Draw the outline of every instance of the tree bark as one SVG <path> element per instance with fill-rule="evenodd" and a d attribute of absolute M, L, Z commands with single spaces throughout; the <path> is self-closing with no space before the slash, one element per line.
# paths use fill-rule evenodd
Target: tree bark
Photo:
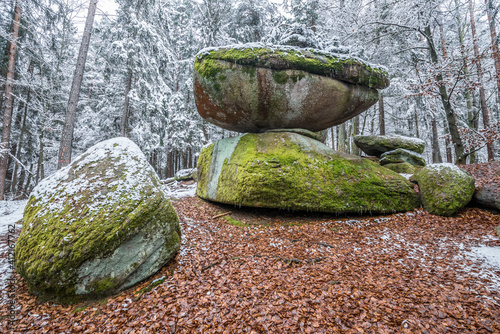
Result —
<path fill-rule="evenodd" d="M 132 61 L 130 56 L 129 56 L 126 63 L 127 73 L 126 85 L 124 95 L 125 93 L 124 107 L 122 113 L 120 132 L 121 137 L 127 137 L 127 132 L 128 122 L 130 114 L 129 105 L 130 107 L 130 101 L 129 94 L 131 89 L 133 76 L 132 65 Z M 136 11 L 136 19 L 139 15 L 140 9 L 141 8 L 142 0 L 139 0 L 137 4 Z M 132 36 L 132 40 L 135 41 L 137 34 L 135 30 Z"/>
<path fill-rule="evenodd" d="M 129 114 L 129 94 L 131 89 L 132 81 L 132 71 L 129 67 L 128 71 L 125 90 L 125 95 L 124 108 L 122 114 L 120 131 L 120 135 L 123 137 L 127 137 L 127 130 Z M 127 66 L 128 68 L 129 61 L 128 59 L 127 62 Z"/>
<path fill-rule="evenodd" d="M 334 138 L 335 138 L 334 134 L 333 127 L 330 128 L 331 139 L 332 149 L 335 150 L 335 142 Z"/>
<path fill-rule="evenodd" d="M 420 138 L 419 128 L 418 117 L 417 107 L 415 105 L 414 111 L 415 123 L 416 133 L 416 137 L 419 138 Z"/>
<path fill-rule="evenodd" d="M 23 142 L 23 138 L 26 127 L 26 119 L 28 110 L 28 106 L 30 101 L 31 87 L 29 86 L 27 90 L 26 97 L 26 101 L 24 104 L 24 109 L 22 119 L 22 123 L 19 138 L 17 145 L 16 156 L 15 154 L 17 160 L 20 160 L 20 155 Z M 15 193 L 17 184 L 17 170 L 19 165 L 16 160 L 14 166 L 13 175 L 11 185 L 11 192 Z M 31 59 L 28 68 L 28 72 L 32 78 L 33 74 L 34 65 Z"/>
<path fill-rule="evenodd" d="M 343 123 L 339 126 L 338 143 L 338 151 L 344 153 L 345 151 L 346 132 L 346 128 L 345 123 Z"/>
<path fill-rule="evenodd" d="M 485 0 L 486 5 L 486 9 L 490 32 L 492 43 L 492 55 L 494 60 L 495 66 L 497 83 L 498 103 L 500 103 L 500 53 L 497 38 L 497 34 L 494 20 L 492 14 L 494 8 L 492 0 Z"/>
<path fill-rule="evenodd" d="M 486 102 L 486 97 L 485 90 L 483 84 L 483 75 L 481 62 L 479 50 L 477 40 L 477 36 L 474 15 L 473 5 L 473 1 L 471 0 L 469 2 L 469 9 L 470 19 L 472 38 L 474 53 L 476 60 L 476 65 L 477 73 L 479 84 L 479 89 L 480 101 L 483 119 L 483 125 L 485 129 L 490 128 L 490 117 L 488 108 Z M 487 149 L 488 161 L 494 161 L 493 143 L 487 143 Z"/>
<path fill-rule="evenodd" d="M 59 169 L 69 164 L 71 160 L 72 146 L 74 128 L 76 115 L 76 111 L 80 93 L 83 76 L 90 40 L 95 14 L 97 4 L 97 0 L 90 0 L 90 2 L 81 44 L 75 71 L 74 73 L 66 115 L 60 145 L 59 154 L 58 169 Z"/>
<path fill-rule="evenodd" d="M 355 116 L 352 120 L 353 126 L 352 136 L 351 145 L 351 154 L 358 155 L 360 155 L 360 151 L 358 147 L 355 145 L 353 137 L 359 134 L 359 116 Z"/>
<path fill-rule="evenodd" d="M 442 159 L 440 151 L 438 137 L 437 124 L 435 116 L 434 116 L 431 121 L 432 131 L 432 159 L 433 163 L 441 163 Z"/>
<path fill-rule="evenodd" d="M 379 100 L 379 131 L 380 135 L 385 135 L 385 115 L 383 99 L 383 95 L 380 95 Z"/>
<path fill-rule="evenodd" d="M 15 7 L 15 12 L 10 49 L 7 74 L 5 88 L 5 95 L 2 136 L 0 146 L 0 200 L 4 200 L 4 196 L 7 170 L 9 158 L 9 151 L 10 135 L 12 116 L 12 109 L 14 97 L 12 93 L 13 91 L 13 86 L 15 67 L 15 61 L 17 50 L 17 39 L 19 34 L 19 30 L 21 15 L 21 6 L 22 0 L 17 0 Z"/>
<path fill-rule="evenodd" d="M 439 86 L 439 93 L 443 107 L 445 111 L 446 118 L 451 137 L 453 142 L 458 164 L 465 164 L 466 158 L 464 155 L 464 146 L 458 130 L 457 121 L 455 113 L 451 105 L 445 83 L 443 81 L 443 77 L 441 73 L 435 77 Z M 429 47 L 430 55 L 432 63 L 437 64 L 438 62 L 438 56 L 434 44 L 433 40 L 430 26 L 426 26 L 424 31 L 427 42 Z"/>
<path fill-rule="evenodd" d="M 172 150 L 169 150 L 167 154 L 167 159 L 166 174 L 166 178 L 172 177 L 173 175 L 173 154 Z"/>

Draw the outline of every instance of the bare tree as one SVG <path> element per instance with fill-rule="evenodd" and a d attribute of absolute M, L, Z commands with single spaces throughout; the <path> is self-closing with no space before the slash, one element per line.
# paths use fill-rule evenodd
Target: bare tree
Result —
<path fill-rule="evenodd" d="M 500 53 L 498 43 L 499 43 L 495 26 L 495 21 L 493 13 L 494 9 L 493 0 L 485 0 L 486 5 L 486 9 L 489 26 L 492 43 L 492 56 L 494 60 L 495 66 L 497 85 L 498 100 L 500 104 Z"/>
<path fill-rule="evenodd" d="M 97 0 L 90 0 L 90 2 L 81 44 L 72 83 L 68 105 L 60 144 L 58 165 L 58 169 L 62 168 L 70 163 L 71 159 L 73 136 L 75 122 L 76 110 L 79 98 L 83 76 L 89 45 L 93 25 L 97 4 Z"/>
<path fill-rule="evenodd" d="M 472 35 L 472 39 L 474 51 L 474 55 L 476 59 L 476 65 L 477 73 L 479 84 L 479 89 L 480 101 L 483 119 L 483 125 L 486 130 L 490 127 L 490 117 L 488 107 L 487 107 L 485 90 L 483 84 L 483 74 L 481 62 L 481 54 L 480 56 L 477 40 L 477 36 L 475 23 L 473 5 L 473 1 L 471 0 L 469 2 L 469 9 L 471 29 Z M 494 160 L 493 144 L 488 141 L 487 146 L 488 161 Z"/>
<path fill-rule="evenodd" d="M 2 136 L 0 146 L 0 200 L 4 200 L 4 195 L 7 170 L 9 158 L 9 152 L 10 134 L 12 118 L 12 110 L 14 97 L 13 94 L 13 86 L 15 66 L 15 62 L 17 50 L 17 39 L 19 34 L 19 30 L 21 15 L 21 10 L 22 0 L 17 0 L 15 7 L 15 13 L 12 33 L 12 37 L 10 43 L 10 49 L 8 67 L 5 89 L 5 95 Z"/>

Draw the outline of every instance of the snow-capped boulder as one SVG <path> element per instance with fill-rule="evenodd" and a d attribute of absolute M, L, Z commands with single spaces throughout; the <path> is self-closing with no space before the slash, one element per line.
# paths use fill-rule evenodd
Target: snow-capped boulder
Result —
<path fill-rule="evenodd" d="M 233 205 L 339 213 L 354 213 L 358 214 L 402 212 L 412 210 L 419 205 L 418 197 L 409 181 L 396 173 L 373 162 L 359 157 L 336 152 L 317 140 L 293 132 L 267 132 L 259 134 L 248 134 L 236 137 L 223 139 L 203 149 L 198 160 L 198 179 L 197 195 L 204 199 Z"/>
<path fill-rule="evenodd" d="M 378 100 L 378 90 L 389 85 L 388 75 L 384 70 L 368 65 L 358 59 L 288 46 L 267 46 L 260 44 L 252 44 L 201 51 L 195 58 L 194 71 L 194 94 L 198 112 L 206 120 L 231 131 L 259 133 L 271 129 L 303 128 L 315 132 L 340 124 L 366 110 Z"/>
<path fill-rule="evenodd" d="M 196 174 L 196 168 L 189 168 L 187 169 L 182 169 L 178 171 L 177 172 L 174 177 L 175 181 L 186 181 L 193 180 L 193 175 Z"/>
<path fill-rule="evenodd" d="M 398 163 L 403 163 L 405 162 L 415 166 L 425 166 L 426 164 L 425 160 L 423 156 L 413 151 L 406 150 L 406 149 L 399 148 L 394 150 L 386 152 L 382 154 L 380 160 L 379 160 L 381 165 L 393 164 Z"/>
<path fill-rule="evenodd" d="M 380 135 L 359 135 L 354 137 L 354 141 L 357 147 L 361 149 L 365 154 L 372 156 L 380 157 L 383 153 L 401 148 L 421 154 L 425 148 L 425 142 L 421 139 L 396 135 L 388 135 L 384 136 Z"/>
<path fill-rule="evenodd" d="M 419 172 L 413 175 L 411 181 L 417 183 L 420 189 L 422 203 L 425 210 L 432 214 L 443 216 L 450 216 L 462 209 L 468 204 L 472 197 L 475 189 L 474 180 L 469 173 L 454 165 L 449 163 L 432 164 L 425 167 Z"/>
<path fill-rule="evenodd" d="M 43 180 L 34 190 L 25 209 L 23 228 L 15 247 L 16 269 L 25 279 L 31 292 L 44 298 L 66 302 L 99 297 L 115 293 L 129 287 L 153 274 L 174 256 L 180 246 L 180 230 L 177 214 L 163 191 L 158 177 L 137 145 L 125 138 L 115 138 L 97 144 L 78 157 L 69 165 Z"/>

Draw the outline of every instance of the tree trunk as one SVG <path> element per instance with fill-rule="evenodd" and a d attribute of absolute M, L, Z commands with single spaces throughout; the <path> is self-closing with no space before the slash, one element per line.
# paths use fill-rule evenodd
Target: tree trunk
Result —
<path fill-rule="evenodd" d="M 167 159 L 166 174 L 166 178 L 172 177 L 173 175 L 173 152 L 170 150 L 167 154 Z"/>
<path fill-rule="evenodd" d="M 497 83 L 498 103 L 500 103 L 500 53 L 497 38 L 497 34 L 495 26 L 495 21 L 494 21 L 492 13 L 494 9 L 493 0 L 485 0 L 486 5 L 486 9 L 489 26 L 492 43 L 492 55 L 494 60 L 495 66 Z"/>
<path fill-rule="evenodd" d="M 38 184 L 40 180 L 44 179 L 44 153 L 43 134 L 43 128 L 42 130 L 39 138 L 40 142 L 39 149 L 38 161 L 36 179 L 36 184 Z"/>
<path fill-rule="evenodd" d="M 330 128 L 331 139 L 332 149 L 335 150 L 335 142 L 334 137 L 335 139 L 333 127 Z"/>
<path fill-rule="evenodd" d="M 30 173 L 28 175 L 27 181 L 25 186 L 23 190 L 27 196 L 30 192 L 31 181 L 33 176 L 33 168 L 34 164 L 33 162 L 30 166 Z"/>
<path fill-rule="evenodd" d="M 359 133 L 359 116 L 357 116 L 352 119 L 353 125 L 352 137 L 351 144 L 351 154 L 358 155 L 360 155 L 360 151 L 358 147 L 355 145 L 354 140 L 354 136 L 358 135 Z"/>
<path fill-rule="evenodd" d="M 129 54 L 126 62 L 127 74 L 126 85 L 124 94 L 125 96 L 124 104 L 121 121 L 120 134 L 123 137 L 127 137 L 127 132 L 128 122 L 130 114 L 129 106 L 130 102 L 129 94 L 131 89 L 133 76 L 132 65 L 132 60 Z M 142 0 L 139 0 L 137 4 L 136 11 L 136 18 L 138 18 L 141 6 Z M 138 32 L 134 31 L 132 36 L 132 40 L 135 41 L 137 33 Z"/>
<path fill-rule="evenodd" d="M 439 145 L 438 135 L 436 118 L 434 116 L 431 121 L 432 131 L 432 159 L 433 163 L 441 163 L 442 161 Z"/>
<path fill-rule="evenodd" d="M 415 105 L 414 111 L 415 123 L 416 133 L 416 137 L 419 138 L 420 138 L 419 128 L 418 117 L 417 107 Z"/>
<path fill-rule="evenodd" d="M 71 160 L 72 146 L 74 128 L 76 115 L 76 111 L 79 98 L 88 49 L 94 20 L 97 3 L 97 0 L 90 0 L 90 2 L 81 44 L 75 71 L 73 76 L 73 80 L 71 88 L 67 111 L 60 144 L 59 154 L 58 169 L 59 169 L 69 164 Z"/>
<path fill-rule="evenodd" d="M 338 139 L 337 144 L 338 142 L 338 151 L 344 153 L 345 151 L 346 132 L 346 128 L 345 123 L 342 123 L 339 127 Z"/>
<path fill-rule="evenodd" d="M 28 86 L 26 97 L 26 101 L 24 105 L 24 110 L 22 118 L 22 123 L 19 138 L 17 145 L 16 159 L 20 161 L 20 155 L 23 142 L 23 138 L 26 127 L 26 118 L 28 110 L 28 106 L 30 101 L 31 88 L 32 87 Z M 16 160 L 14 164 L 13 176 L 11 184 L 11 192 L 15 193 L 17 184 L 17 170 L 19 165 Z M 33 74 L 34 64 L 31 59 L 28 68 L 28 73 L 32 76 Z"/>
<path fill-rule="evenodd" d="M 465 47 L 465 35 L 460 13 L 458 9 L 459 5 L 458 0 L 455 0 L 456 13 L 456 17 L 458 30 L 458 34 L 462 56 L 463 62 L 463 70 L 465 78 L 469 78 L 469 71 L 467 59 L 467 54 L 468 52 Z M 470 128 L 474 128 L 473 124 L 474 114 L 472 106 L 472 99 L 470 89 L 465 88 L 465 92 L 466 104 L 468 112 L 468 124 Z M 469 156 L 469 162 L 474 164 L 475 160 L 475 153 L 471 153 Z M 475 147 L 468 148 L 473 151 Z"/>
<path fill-rule="evenodd" d="M 129 101 L 130 103 L 129 94 L 131 89 L 132 81 L 132 71 L 129 67 L 128 71 L 125 90 L 125 98 L 121 121 L 120 134 L 123 138 L 127 136 L 127 130 L 129 114 Z M 127 60 L 127 68 L 129 65 L 129 60 Z"/>
<path fill-rule="evenodd" d="M 385 135 L 385 115 L 383 99 L 383 95 L 380 95 L 379 100 L 379 131 L 380 135 Z"/>
<path fill-rule="evenodd" d="M 482 68 L 479 50 L 477 40 L 476 28 L 475 23 L 473 5 L 473 1 L 471 0 L 469 2 L 469 9 L 471 29 L 473 45 L 474 53 L 476 59 L 477 77 L 478 75 L 480 101 L 483 119 L 483 125 L 486 130 L 490 127 L 490 117 L 488 108 L 486 102 L 486 97 L 485 90 L 483 84 L 483 77 Z M 493 143 L 487 143 L 487 147 L 488 161 L 494 161 Z"/>
<path fill-rule="evenodd" d="M 446 118 L 451 137 L 453 142 L 458 164 L 465 164 L 466 157 L 464 155 L 464 146 L 458 130 L 457 121 L 455 113 L 451 105 L 445 83 L 443 82 L 443 78 L 442 74 L 435 76 L 439 86 L 439 93 L 443 107 L 445 111 Z M 437 64 L 438 62 L 438 58 L 436 50 L 434 45 L 430 26 L 427 26 L 424 31 L 428 44 L 432 63 Z"/>
<path fill-rule="evenodd" d="M 21 4 L 22 0 L 17 0 L 15 7 L 15 12 L 10 49 L 7 74 L 5 88 L 5 95 L 2 136 L 0 146 L 0 200 L 4 200 L 4 194 L 6 181 L 6 177 L 9 158 L 9 147 L 12 116 L 12 109 L 14 97 L 12 93 L 13 91 L 13 84 L 15 68 L 15 61 L 17 50 L 17 39 L 19 34 L 19 30 L 21 15 Z"/>

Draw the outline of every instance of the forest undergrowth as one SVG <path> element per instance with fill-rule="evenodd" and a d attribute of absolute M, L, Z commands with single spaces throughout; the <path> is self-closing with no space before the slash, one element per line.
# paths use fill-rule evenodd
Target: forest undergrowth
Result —
<path fill-rule="evenodd" d="M 431 215 L 421 210 L 406 213 L 372 217 L 343 218 L 321 215 L 239 209 L 206 202 L 196 197 L 188 197 L 174 201 L 183 232 L 181 249 L 175 258 L 158 273 L 135 287 L 107 299 L 73 305 L 57 305 L 49 302 L 41 303 L 27 292 L 27 287 L 17 274 L 16 302 L 20 307 L 12 333 L 275 333 L 405 333 L 433 333 L 454 332 L 487 333 L 500 331 L 500 268 L 478 257 L 474 250 L 500 246 L 493 227 L 500 225 L 500 215 L 476 208 L 467 208 L 454 217 L 446 218 Z M 6 308 L 2 305 L 2 333 L 6 328 Z"/>

